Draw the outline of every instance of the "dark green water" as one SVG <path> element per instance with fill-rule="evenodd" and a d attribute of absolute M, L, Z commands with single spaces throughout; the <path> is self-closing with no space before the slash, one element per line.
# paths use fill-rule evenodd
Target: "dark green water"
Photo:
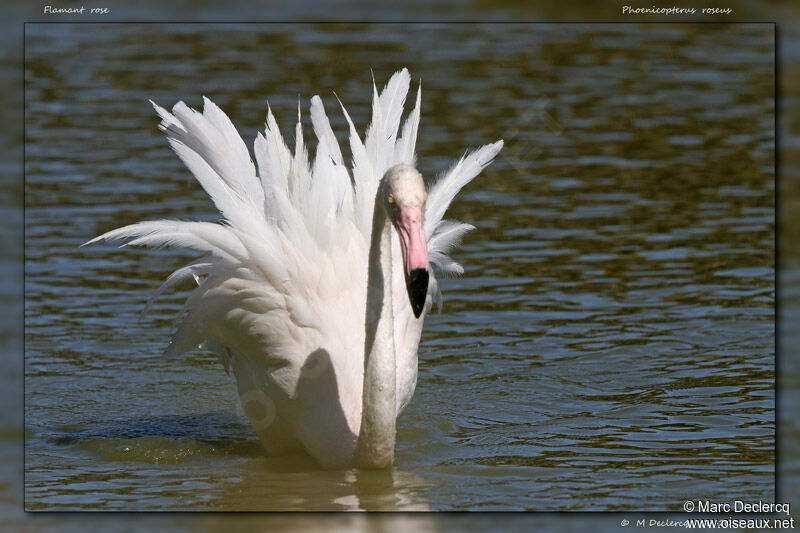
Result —
<path fill-rule="evenodd" d="M 28 510 L 383 509 L 490 510 L 679 510 L 685 499 L 773 501 L 775 424 L 774 399 L 774 33 L 772 25 L 117 25 L 28 25 L 26 39 L 26 215 L 25 503 Z M 402 65 L 424 84 L 418 167 L 430 179 L 469 149 L 503 137 L 507 144 L 499 160 L 458 197 L 448 215 L 477 225 L 455 257 L 467 268 L 462 279 L 443 279 L 444 311 L 427 319 L 420 352 L 420 374 L 414 401 L 399 420 L 396 466 L 391 472 L 321 472 L 304 459 L 265 458 L 238 405 L 233 381 L 209 353 L 171 360 L 161 358 L 189 285 L 165 294 L 143 320 L 138 315 L 162 278 L 194 256 L 184 252 L 77 246 L 105 230 L 147 218 L 217 218 L 210 201 L 167 146 L 147 99 L 169 106 L 180 98 L 197 108 L 206 94 L 227 112 L 249 144 L 263 124 L 267 99 L 289 139 L 299 96 L 305 109 L 311 95 L 320 93 L 341 141 L 347 132 L 332 90 L 341 98 L 360 130 L 368 124 L 372 74 L 380 85 Z"/>

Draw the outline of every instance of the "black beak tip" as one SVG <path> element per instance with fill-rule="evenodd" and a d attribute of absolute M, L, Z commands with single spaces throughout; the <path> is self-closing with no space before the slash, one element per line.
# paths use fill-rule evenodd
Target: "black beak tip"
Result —
<path fill-rule="evenodd" d="M 419 318 L 422 313 L 426 301 L 429 278 L 429 274 L 428 270 L 421 268 L 415 268 L 407 276 L 407 288 L 411 305 L 415 318 Z"/>

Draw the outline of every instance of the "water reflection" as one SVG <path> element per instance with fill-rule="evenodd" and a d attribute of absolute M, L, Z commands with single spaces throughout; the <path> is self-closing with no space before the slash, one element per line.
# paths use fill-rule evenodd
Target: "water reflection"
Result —
<path fill-rule="evenodd" d="M 321 471 L 307 456 L 285 458 L 262 458 L 245 465 L 245 473 L 239 480 L 209 502 L 209 509 L 254 511 L 263 510 L 287 510 L 291 511 L 314 510 L 354 510 L 373 511 L 377 510 L 424 511 L 432 509 L 419 495 L 430 485 L 426 479 L 397 467 L 381 471 L 356 470 L 336 471 Z"/>

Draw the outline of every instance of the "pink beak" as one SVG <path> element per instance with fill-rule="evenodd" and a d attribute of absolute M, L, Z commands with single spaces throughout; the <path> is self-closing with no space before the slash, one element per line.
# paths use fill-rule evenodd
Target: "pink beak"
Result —
<path fill-rule="evenodd" d="M 395 218 L 395 225 L 401 245 L 405 278 L 411 306 L 416 318 L 420 316 L 424 307 L 427 295 L 430 268 L 428 254 L 427 242 L 424 225 L 424 204 L 417 206 L 398 206 L 398 212 Z"/>

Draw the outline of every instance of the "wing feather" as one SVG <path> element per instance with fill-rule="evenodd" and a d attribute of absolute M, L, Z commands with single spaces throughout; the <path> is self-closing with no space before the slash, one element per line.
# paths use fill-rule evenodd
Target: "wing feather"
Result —
<path fill-rule="evenodd" d="M 146 221 L 112 230 L 88 242 L 123 239 L 128 245 L 184 247 L 203 253 L 203 257 L 173 272 L 154 293 L 144 310 L 167 289 L 190 277 L 199 283 L 185 302 L 182 321 L 165 354 L 178 355 L 203 343 L 229 352 L 270 359 L 274 365 L 296 368 L 328 327 L 326 338 L 334 338 L 352 322 L 347 310 L 363 308 L 368 248 L 375 197 L 379 181 L 388 168 L 399 163 L 414 164 L 421 109 L 421 83 L 417 91 L 415 106 L 400 127 L 411 78 L 406 68 L 394 73 L 380 93 L 373 81 L 371 122 L 362 141 L 345 106 L 340 105 L 349 129 L 349 143 L 352 156 L 349 171 L 320 97 L 312 97 L 310 117 L 318 143 L 312 166 L 304 143 L 299 103 L 293 154 L 284 140 L 269 105 L 263 131 L 258 133 L 253 144 L 253 158 L 228 116 L 212 101 L 204 97 L 202 114 L 179 102 L 169 111 L 151 102 L 161 121 L 158 127 L 166 134 L 168 142 L 212 200 L 222 216 L 222 222 Z M 446 274 L 459 274 L 464 268 L 446 255 L 473 226 L 441 219 L 456 194 L 491 162 L 502 146 L 501 140 L 466 155 L 437 181 L 429 193 L 426 221 L 430 261 Z M 437 280 L 431 275 L 430 294 L 438 304 L 442 301 Z M 290 391 L 291 379 L 280 385 Z"/>

